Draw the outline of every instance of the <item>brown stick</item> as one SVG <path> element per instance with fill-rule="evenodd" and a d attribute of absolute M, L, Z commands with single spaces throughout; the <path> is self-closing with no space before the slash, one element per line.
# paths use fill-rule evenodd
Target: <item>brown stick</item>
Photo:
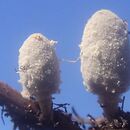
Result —
<path fill-rule="evenodd" d="M 24 129 L 25 130 L 30 128 L 34 128 L 34 130 L 38 130 L 42 129 L 46 127 L 50 128 L 54 128 L 54 126 L 56 130 L 60 129 L 75 130 L 82 130 L 79 126 L 79 125 L 73 122 L 70 115 L 59 110 L 53 110 L 54 112 L 54 122 L 51 124 L 46 124 L 46 122 L 39 122 L 39 109 L 38 104 L 30 100 L 23 98 L 20 93 L 19 93 L 15 90 L 6 84 L 0 82 L 0 106 L 5 106 L 6 108 L 6 112 L 12 119 L 15 125 L 19 126 L 19 129 L 21 129 L 21 125 Z"/>
<path fill-rule="evenodd" d="M 26 108 L 29 108 L 35 112 L 37 111 L 37 108 L 35 104 L 34 106 L 34 103 L 30 100 L 23 98 L 20 93 L 17 92 L 17 91 L 10 87 L 8 85 L 1 82 L 0 83 L 0 104 L 6 105 L 6 106 L 10 108 L 11 107 L 16 106 L 16 108 L 17 110 L 14 109 L 12 112 L 14 112 L 20 116 L 26 115 L 25 114 L 25 112 L 24 112 Z"/>

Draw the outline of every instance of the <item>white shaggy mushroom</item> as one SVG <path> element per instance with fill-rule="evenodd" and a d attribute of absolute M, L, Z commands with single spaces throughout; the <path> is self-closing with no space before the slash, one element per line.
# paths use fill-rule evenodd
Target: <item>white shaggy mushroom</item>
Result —
<path fill-rule="evenodd" d="M 42 113 L 42 118 L 48 119 L 52 117 L 52 94 L 55 93 L 59 92 L 60 77 L 59 62 L 55 52 L 54 46 L 55 42 L 54 41 L 50 41 L 40 33 L 35 33 L 31 35 L 24 41 L 24 42 L 22 46 L 19 51 L 19 75 L 20 79 L 19 81 L 21 84 L 23 88 L 23 91 L 20 93 L 25 97 L 32 96 L 36 98 L 36 99 L 39 103 L 40 108 Z"/>
<path fill-rule="evenodd" d="M 84 84 L 88 91 L 98 95 L 99 97 L 99 101 L 104 107 L 104 113 L 108 116 L 112 117 L 118 110 L 118 104 L 120 100 L 120 95 L 127 90 L 130 84 L 130 50 L 128 36 L 128 32 L 127 23 L 125 22 L 115 14 L 112 12 L 108 10 L 99 10 L 89 19 L 85 27 L 83 34 L 82 41 L 80 46 L 81 50 L 80 54 L 81 62 L 81 71 L 84 82 Z"/>

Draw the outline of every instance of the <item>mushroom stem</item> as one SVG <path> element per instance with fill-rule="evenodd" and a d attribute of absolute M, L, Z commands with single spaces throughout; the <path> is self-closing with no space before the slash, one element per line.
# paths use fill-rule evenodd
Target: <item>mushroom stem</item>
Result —
<path fill-rule="evenodd" d="M 121 102 L 120 95 L 114 94 L 107 94 L 103 95 L 100 95 L 99 98 L 99 102 L 101 106 L 102 107 L 104 112 L 104 116 L 110 121 L 115 118 L 116 118 L 119 112 L 118 102 L 119 104 L 120 100 Z"/>
<path fill-rule="evenodd" d="M 53 120 L 53 116 L 52 107 L 52 99 L 51 94 L 49 97 L 49 94 L 47 98 L 46 96 L 43 100 L 43 97 L 41 101 L 41 99 L 37 102 L 39 102 L 39 106 L 41 111 L 41 119 L 39 120 L 43 121 L 47 120 L 49 122 Z"/>

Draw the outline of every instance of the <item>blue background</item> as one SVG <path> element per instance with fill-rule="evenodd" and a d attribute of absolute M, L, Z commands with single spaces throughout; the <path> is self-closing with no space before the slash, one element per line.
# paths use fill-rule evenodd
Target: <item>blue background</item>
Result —
<path fill-rule="evenodd" d="M 100 9 L 108 9 L 118 14 L 118 15 L 129 23 L 130 23 L 130 0 L 18 0 L 0 0 L 0 60 L 1 58 L 0 65 L 0 80 L 7 83 L 19 91 L 21 91 L 21 87 L 18 82 L 18 75 L 15 71 L 18 67 L 18 51 L 24 40 L 31 34 L 35 32 L 39 32 L 44 34 L 47 38 L 59 41 L 58 42 L 57 47 L 57 53 L 59 57 L 60 61 L 61 69 L 61 77 L 62 81 L 61 88 L 61 92 L 59 95 L 55 95 L 56 99 L 55 98 L 54 102 L 59 103 L 70 103 L 69 111 L 71 111 L 72 105 L 80 115 L 84 117 L 89 113 L 96 117 L 101 115 L 102 111 L 98 104 L 96 95 L 86 92 L 84 87 L 83 87 L 81 74 L 80 71 L 80 62 L 75 63 L 75 64 L 62 61 L 62 59 L 74 59 L 79 56 L 80 51 L 79 46 L 83 32 L 84 27 L 89 17 L 96 11 Z M 4 126 L 0 117 L 0 130 L 11 130 L 13 126 L 9 118 L 4 118 L 5 122 Z M 129 100 L 130 96 L 130 92 L 128 92 L 124 95 L 126 95 L 125 106 L 125 111 L 130 110 L 130 102 Z"/>

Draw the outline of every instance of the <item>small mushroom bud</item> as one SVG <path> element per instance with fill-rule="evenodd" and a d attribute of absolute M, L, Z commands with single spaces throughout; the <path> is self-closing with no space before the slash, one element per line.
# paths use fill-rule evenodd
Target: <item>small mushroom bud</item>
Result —
<path fill-rule="evenodd" d="M 82 41 L 80 46 L 81 52 L 80 51 L 81 65 L 81 70 L 82 76 L 84 81 L 83 82 L 87 90 L 93 93 L 98 95 L 100 104 L 104 107 L 104 114 L 109 118 L 113 117 L 118 111 L 118 104 L 120 101 L 120 95 L 124 92 L 128 90 L 130 83 L 130 50 L 128 36 L 128 30 L 127 23 L 125 22 L 114 13 L 108 10 L 99 10 L 89 19 L 85 27 L 83 34 Z"/>
<path fill-rule="evenodd" d="M 24 42 L 22 46 L 19 51 L 19 75 L 20 79 L 19 81 L 23 87 L 22 95 L 26 97 L 29 95 L 33 97 L 35 97 L 36 101 L 38 101 L 42 114 L 42 119 L 50 119 L 51 121 L 52 115 L 52 94 L 59 92 L 60 78 L 59 62 L 55 52 L 54 46 L 55 42 L 49 40 L 41 34 L 39 33 L 35 33 L 31 35 L 24 41 Z"/>

